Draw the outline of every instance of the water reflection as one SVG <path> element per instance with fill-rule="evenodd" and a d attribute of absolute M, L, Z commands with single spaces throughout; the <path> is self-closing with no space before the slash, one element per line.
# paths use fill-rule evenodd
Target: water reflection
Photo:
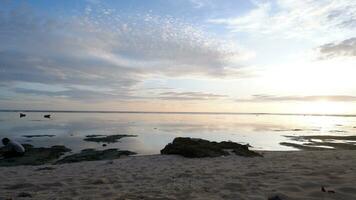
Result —
<path fill-rule="evenodd" d="M 280 145 L 281 142 L 291 142 L 292 138 L 284 136 L 318 135 L 352 135 L 355 130 L 356 118 L 352 117 L 310 116 L 247 115 L 226 115 L 182 114 L 147 114 L 99 113 L 51 113 L 52 119 L 46 119 L 42 118 L 45 113 L 27 113 L 26 118 L 19 118 L 18 113 L 0 113 L 0 136 L 14 138 L 24 143 L 28 143 L 38 146 L 48 146 L 61 144 L 73 149 L 74 152 L 79 151 L 84 148 L 94 148 L 98 149 L 109 148 L 118 148 L 137 152 L 140 154 L 155 154 L 174 138 L 179 136 L 186 137 L 195 137 L 217 141 L 229 140 L 244 143 L 248 143 L 258 150 L 295 150 L 293 147 Z M 109 135 L 121 134 L 138 135 L 134 138 L 122 138 L 119 143 L 108 144 L 105 148 L 99 143 L 84 142 L 85 135 L 94 135 L 92 134 Z M 53 137 L 43 137 L 29 138 L 23 137 L 23 135 L 56 135 Z"/>

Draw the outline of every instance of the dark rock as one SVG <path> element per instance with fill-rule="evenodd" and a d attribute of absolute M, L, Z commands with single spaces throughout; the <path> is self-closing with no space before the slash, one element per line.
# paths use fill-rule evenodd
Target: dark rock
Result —
<path fill-rule="evenodd" d="M 69 149 L 64 146 L 59 146 L 59 145 L 48 148 L 42 147 L 36 148 L 31 145 L 27 144 L 23 144 L 24 147 L 26 151 L 24 155 L 20 157 L 8 158 L 4 159 L 0 159 L 0 166 L 8 166 L 29 165 L 40 165 L 44 164 L 49 163 L 57 159 L 65 153 L 70 151 L 70 149 Z M 0 154 L 3 150 L 4 152 L 3 148 L 0 148 Z"/>
<path fill-rule="evenodd" d="M 52 116 L 48 114 L 49 115 L 44 115 L 44 118 L 50 118 Z"/>
<path fill-rule="evenodd" d="M 32 198 L 32 195 L 30 193 L 22 192 L 18 194 L 18 197 L 27 197 Z"/>
<path fill-rule="evenodd" d="M 268 200 L 288 200 L 288 197 L 286 195 L 282 194 L 275 194 L 270 196 L 269 195 Z"/>
<path fill-rule="evenodd" d="M 200 139 L 188 138 L 178 137 L 173 140 L 173 142 L 166 145 L 164 149 L 161 150 L 161 154 L 174 154 L 181 155 L 185 157 L 193 158 L 204 157 L 216 157 L 220 156 L 229 155 L 228 149 L 232 149 L 235 154 L 238 155 L 250 157 L 257 156 L 262 156 L 255 152 L 249 150 L 247 145 L 244 145 L 232 142 L 211 142 L 207 140 Z"/>
<path fill-rule="evenodd" d="M 277 195 L 275 196 L 269 197 L 268 200 L 284 200 L 282 198 Z"/>
<path fill-rule="evenodd" d="M 122 156 L 127 156 L 136 154 L 136 153 L 129 151 L 120 151 L 117 149 L 109 149 L 101 151 L 100 151 L 93 149 L 84 149 L 79 153 L 67 156 L 57 161 L 55 164 L 71 163 L 85 161 L 107 160 L 110 160 L 119 158 Z"/>
<path fill-rule="evenodd" d="M 22 113 L 20 113 L 20 118 L 26 117 L 26 114 Z"/>
<path fill-rule="evenodd" d="M 297 129 L 292 129 L 292 131 L 303 131 L 303 129 L 295 128 Z"/>
<path fill-rule="evenodd" d="M 333 133 L 345 133 L 348 131 L 342 130 L 331 130 L 328 132 Z"/>
<path fill-rule="evenodd" d="M 136 135 L 133 135 L 120 134 L 116 135 L 87 135 L 85 139 L 84 139 L 85 141 L 96 142 L 100 142 L 113 143 L 118 142 L 118 140 L 124 137 L 136 137 Z"/>
<path fill-rule="evenodd" d="M 103 147 L 106 147 L 108 145 L 106 144 L 102 144 Z"/>
<path fill-rule="evenodd" d="M 46 134 L 48 135 L 45 134 L 43 135 L 22 135 L 22 137 L 30 138 L 39 137 L 53 137 L 56 135 L 50 135 Z"/>
<path fill-rule="evenodd" d="M 88 135 L 85 137 L 90 138 L 99 137 L 103 136 L 104 138 L 105 135 L 94 134 L 92 135 Z"/>

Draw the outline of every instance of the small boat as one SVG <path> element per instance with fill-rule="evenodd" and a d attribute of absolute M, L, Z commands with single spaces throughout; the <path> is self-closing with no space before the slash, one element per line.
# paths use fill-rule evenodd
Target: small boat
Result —
<path fill-rule="evenodd" d="M 47 114 L 49 115 L 44 115 L 44 118 L 51 118 L 51 115 Z"/>
<path fill-rule="evenodd" d="M 20 118 L 25 117 L 26 117 L 26 114 L 22 113 L 20 113 Z"/>

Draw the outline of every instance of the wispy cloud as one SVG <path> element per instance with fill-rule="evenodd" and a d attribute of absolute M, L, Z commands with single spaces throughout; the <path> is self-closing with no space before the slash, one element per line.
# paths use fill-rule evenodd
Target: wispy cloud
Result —
<path fill-rule="evenodd" d="M 212 23 L 225 25 L 233 32 L 247 32 L 251 34 L 256 34 L 273 35 L 277 37 L 293 38 L 318 37 L 330 37 L 330 35 L 323 35 L 323 34 L 342 30 L 352 32 L 356 26 L 356 2 L 353 0 L 340 0 L 336 1 L 330 0 L 320 1 L 306 0 L 308 1 L 292 0 L 269 0 L 267 1 L 255 1 L 256 8 L 244 15 L 238 17 L 214 19 L 208 20 Z"/>
<path fill-rule="evenodd" d="M 250 98 L 246 99 L 238 99 L 235 101 L 240 102 L 270 102 L 291 101 L 327 101 L 346 102 L 355 102 L 356 100 L 356 96 L 340 95 L 325 95 L 305 96 L 277 96 L 273 95 L 257 94 L 258 95 L 254 95 Z"/>
<path fill-rule="evenodd" d="M 319 49 L 322 58 L 329 58 L 343 56 L 356 56 L 356 37 L 354 37 L 338 42 L 325 44 L 319 47 Z"/>
<path fill-rule="evenodd" d="M 211 100 L 224 99 L 228 97 L 227 95 L 222 95 L 210 93 L 198 92 L 163 92 L 159 94 L 159 99 L 170 100 Z"/>
<path fill-rule="evenodd" d="M 208 35 L 196 26 L 171 17 L 162 17 L 149 14 L 130 16 L 122 16 L 113 10 L 107 9 L 95 10 L 95 4 L 85 10 L 83 15 L 65 20 L 51 19 L 47 16 L 40 16 L 33 14 L 31 10 L 17 9 L 2 13 L 0 17 L 0 82 L 20 82 L 40 83 L 50 85 L 61 85 L 69 90 L 59 92 L 47 93 L 47 95 L 61 95 L 70 98 L 79 98 L 79 94 L 91 98 L 103 96 L 108 94 L 99 90 L 95 91 L 76 90 L 73 86 L 94 87 L 98 88 L 103 87 L 108 88 L 119 98 L 131 95 L 131 89 L 139 83 L 153 76 L 166 76 L 170 77 L 189 76 L 219 77 L 232 76 L 239 76 L 239 69 L 242 65 L 239 59 L 244 59 L 244 52 L 234 45 Z M 32 90 L 18 90 L 14 92 L 33 94 L 40 93 Z"/>
<path fill-rule="evenodd" d="M 199 9 L 207 6 L 211 6 L 210 7 L 214 5 L 212 1 L 210 0 L 188 0 L 193 4 L 194 8 L 195 8 Z"/>

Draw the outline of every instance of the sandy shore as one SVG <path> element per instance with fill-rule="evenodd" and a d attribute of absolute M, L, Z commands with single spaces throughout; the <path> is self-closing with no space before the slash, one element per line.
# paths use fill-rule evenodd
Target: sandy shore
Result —
<path fill-rule="evenodd" d="M 112 161 L 100 161 L 58 165 L 32 166 L 4 167 L 0 168 L 0 199 L 29 199 L 29 197 L 17 197 L 21 192 L 25 192 L 24 196 L 30 194 L 33 199 L 146 199 L 157 200 L 182 199 L 186 200 L 193 199 L 205 200 L 210 199 L 256 199 L 267 200 L 269 195 L 276 194 L 286 195 L 290 199 L 319 199 L 356 200 L 356 151 L 304 151 L 302 152 L 263 152 L 265 158 L 247 158 L 236 156 L 231 156 L 215 158 L 189 159 L 177 156 L 165 156 L 161 155 L 128 157 Z M 335 191 L 335 193 L 322 192 L 320 187 L 325 185 L 325 189 Z M 49 167 L 51 169 L 37 170 L 44 167 Z"/>

